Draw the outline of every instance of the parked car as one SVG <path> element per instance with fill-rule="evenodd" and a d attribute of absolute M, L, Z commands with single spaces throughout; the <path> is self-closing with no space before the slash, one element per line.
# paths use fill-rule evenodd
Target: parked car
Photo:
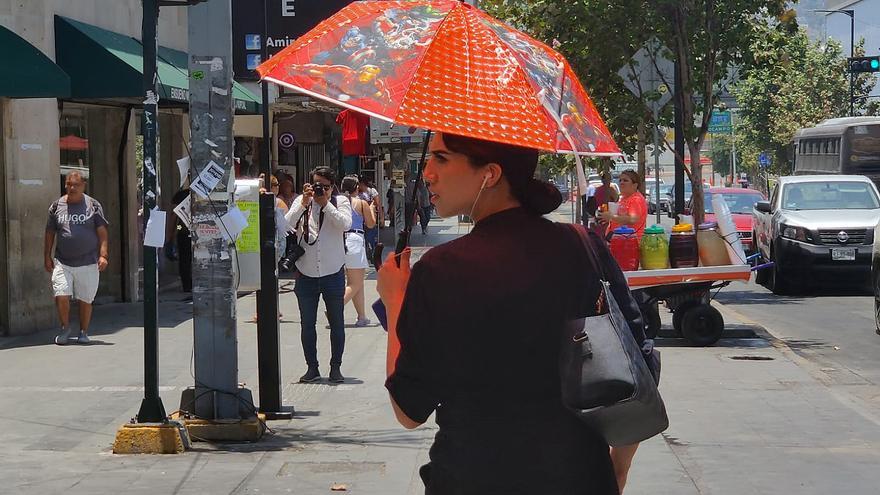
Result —
<path fill-rule="evenodd" d="M 759 271 L 757 281 L 777 294 L 784 294 L 822 274 L 834 274 L 838 280 L 844 280 L 857 287 L 870 280 L 875 229 L 880 221 L 880 195 L 874 183 L 864 176 L 842 175 L 802 175 L 780 177 L 771 194 L 770 200 L 757 202 L 754 209 L 754 242 L 757 250 L 767 259 L 775 263 L 771 269 Z"/>
<path fill-rule="evenodd" d="M 671 199 L 669 192 L 672 188 L 671 185 L 660 184 L 660 196 L 659 211 L 664 212 L 670 211 Z M 648 205 L 648 210 L 649 214 L 654 214 L 657 210 L 657 199 L 655 191 L 655 187 L 653 183 L 649 182 L 648 181 L 646 191 L 646 197 Z"/>
<path fill-rule="evenodd" d="M 674 207 L 675 203 L 674 198 L 674 189 L 676 185 L 672 184 L 667 194 L 671 206 L 668 211 L 668 216 L 671 218 L 675 218 Z M 692 191 L 692 183 L 687 179 L 684 183 L 684 204 L 687 205 L 691 201 Z"/>
<path fill-rule="evenodd" d="M 756 203 L 767 198 L 759 191 L 751 189 L 717 187 L 704 190 L 704 209 L 706 222 L 715 222 L 716 218 L 712 202 L 714 195 L 722 195 L 724 200 L 731 212 L 734 223 L 744 248 L 747 254 L 753 254 L 753 244 L 752 240 L 753 230 L 753 210 Z M 692 202 L 688 202 L 686 209 L 686 214 L 690 214 Z"/>

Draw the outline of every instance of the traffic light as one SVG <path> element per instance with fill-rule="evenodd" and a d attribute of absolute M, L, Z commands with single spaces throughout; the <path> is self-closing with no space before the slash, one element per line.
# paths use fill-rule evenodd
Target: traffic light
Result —
<path fill-rule="evenodd" d="M 880 71 L 880 56 L 872 56 L 868 57 L 854 57 L 849 59 L 850 73 L 871 73 Z"/>

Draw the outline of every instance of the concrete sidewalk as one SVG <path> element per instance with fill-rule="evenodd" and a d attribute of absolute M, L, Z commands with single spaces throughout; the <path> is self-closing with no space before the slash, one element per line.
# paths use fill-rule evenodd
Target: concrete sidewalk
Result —
<path fill-rule="evenodd" d="M 384 388 L 385 333 L 380 327 L 349 328 L 343 370 L 348 379 L 343 385 L 293 383 L 304 370 L 294 294 L 285 291 L 281 297 L 281 345 L 284 403 L 297 408 L 294 420 L 269 423 L 273 431 L 256 444 L 214 445 L 195 443 L 195 449 L 179 456 L 117 456 L 109 453 L 116 429 L 136 414 L 142 395 L 142 337 L 140 305 L 111 305 L 96 307 L 91 346 L 53 346 L 50 332 L 0 341 L 0 394 L 0 493 L 55 494 L 277 493 L 328 494 L 332 484 L 343 483 L 352 494 L 422 494 L 417 468 L 425 462 L 436 426 L 409 431 L 400 428 L 393 417 Z M 730 332 L 715 348 L 693 348 L 677 338 L 659 339 L 663 357 L 662 391 L 672 424 L 666 433 L 642 444 L 631 473 L 627 494 L 874 494 L 880 484 L 880 423 L 876 411 L 866 410 L 818 381 L 808 363 L 760 337 L 761 330 L 740 320 L 736 314 L 722 307 Z M 168 413 L 177 408 L 182 390 L 194 382 L 190 372 L 192 345 L 191 306 L 180 294 L 164 294 L 160 319 L 160 391 Z M 240 379 L 256 392 L 256 324 L 244 323 L 254 312 L 255 298 L 249 294 L 238 302 Z M 454 221 L 433 222 L 427 239 L 414 234 L 414 245 L 423 248 L 467 232 Z M 323 320 L 319 321 L 319 351 L 325 375 L 329 348 Z M 376 299 L 374 275 L 367 281 L 368 303 Z M 348 323 L 354 323 L 354 308 L 346 307 Z"/>

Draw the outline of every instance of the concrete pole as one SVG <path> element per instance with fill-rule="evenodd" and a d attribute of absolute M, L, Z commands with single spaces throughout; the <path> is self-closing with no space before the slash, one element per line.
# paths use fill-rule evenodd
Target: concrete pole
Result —
<path fill-rule="evenodd" d="M 187 394 L 184 395 L 183 408 L 205 419 L 241 419 L 241 409 L 250 410 L 250 405 L 243 405 L 251 399 L 238 385 L 235 254 L 233 245 L 224 235 L 226 227 L 219 218 L 229 210 L 233 199 L 228 189 L 233 167 L 232 29 L 230 0 L 210 0 L 190 7 L 188 15 L 189 47 L 191 146 L 192 181 L 209 168 L 211 161 L 221 167 L 223 176 L 206 200 L 194 191 L 192 197 L 194 350 L 195 384 L 194 396 L 188 399 L 195 407 L 187 407 Z"/>

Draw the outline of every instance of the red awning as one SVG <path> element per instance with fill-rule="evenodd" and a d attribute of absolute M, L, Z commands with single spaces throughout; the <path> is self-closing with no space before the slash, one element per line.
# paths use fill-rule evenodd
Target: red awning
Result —
<path fill-rule="evenodd" d="M 59 145 L 61 150 L 83 151 L 88 149 L 89 145 L 87 140 L 74 135 L 70 135 L 59 138 Z"/>

